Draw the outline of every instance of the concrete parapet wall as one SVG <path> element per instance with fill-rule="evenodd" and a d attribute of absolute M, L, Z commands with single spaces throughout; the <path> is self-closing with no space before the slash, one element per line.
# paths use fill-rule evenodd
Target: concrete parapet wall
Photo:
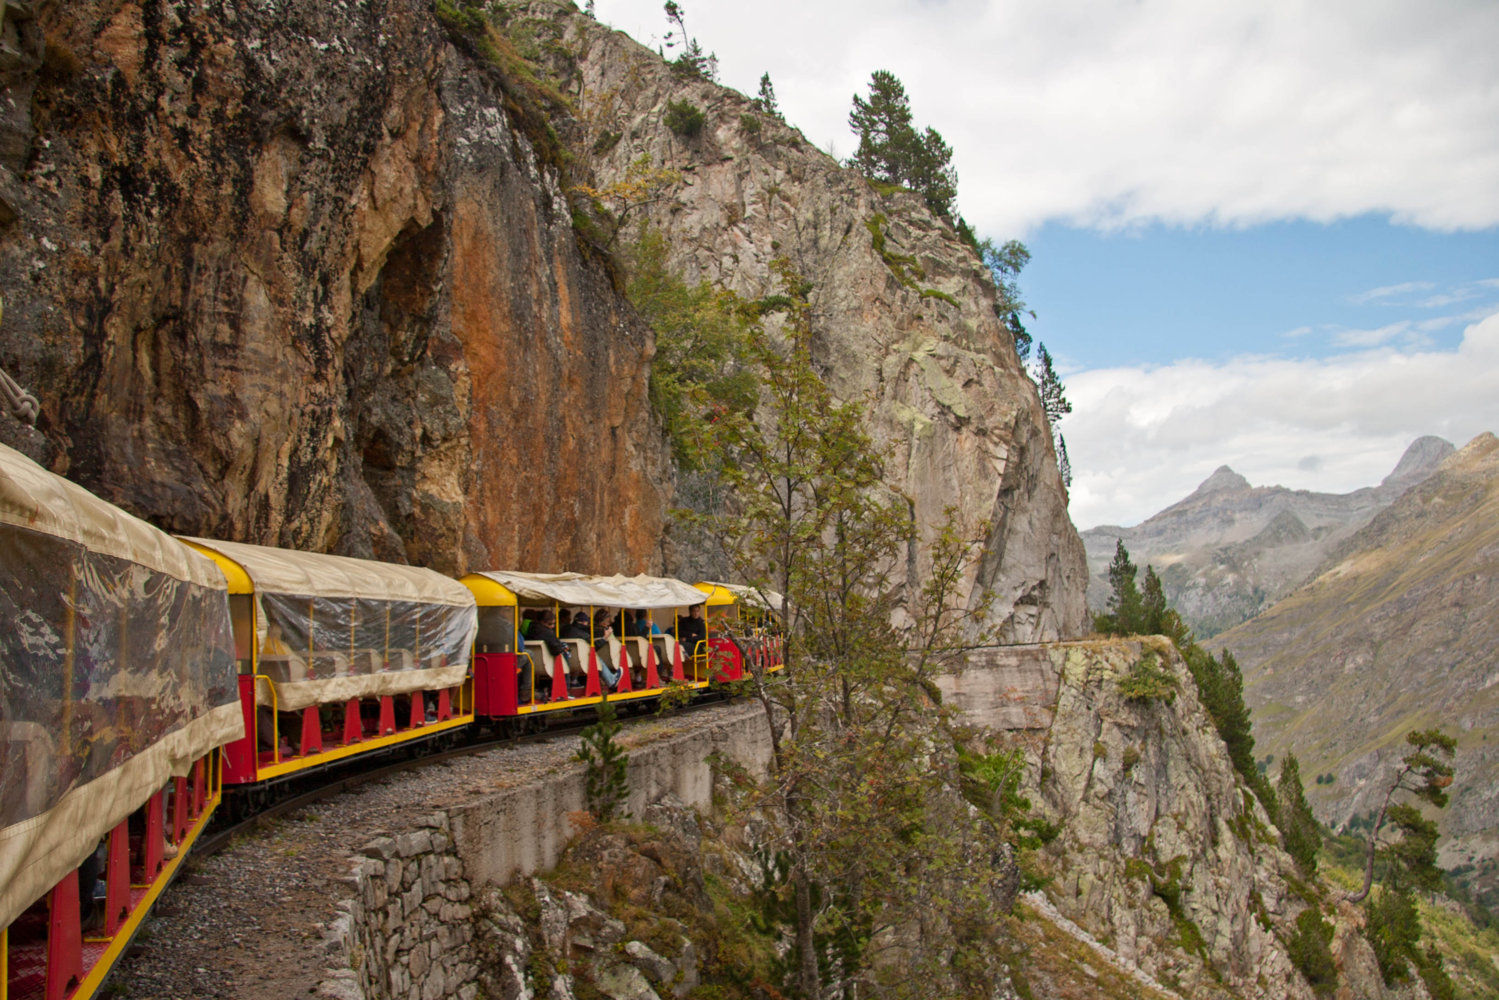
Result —
<path fill-rule="evenodd" d="M 967 667 L 960 673 L 939 677 L 937 683 L 946 704 L 969 724 L 1000 730 L 1044 730 L 1052 726 L 1064 655 L 1063 643 L 981 648 L 970 653 Z"/>
<path fill-rule="evenodd" d="M 552 868 L 575 832 L 570 815 L 586 809 L 584 769 L 580 766 L 460 807 L 449 813 L 453 835 L 471 881 L 476 887 L 488 884 L 505 885 L 514 879 Z M 628 747 L 629 814 L 640 817 L 648 805 L 673 792 L 685 805 L 706 810 L 711 804 L 713 771 L 709 759 L 714 753 L 759 773 L 764 771 L 770 759 L 770 737 L 761 708 L 748 704 L 732 709 L 714 725 L 696 728 Z"/>

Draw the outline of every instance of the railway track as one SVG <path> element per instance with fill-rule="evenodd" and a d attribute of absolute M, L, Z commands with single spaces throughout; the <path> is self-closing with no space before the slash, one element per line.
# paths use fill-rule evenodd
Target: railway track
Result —
<path fill-rule="evenodd" d="M 365 784 L 407 771 L 500 748 L 539 743 L 579 733 L 593 724 L 593 717 L 580 713 L 573 716 L 543 716 L 535 720 L 545 728 L 516 734 L 501 734 L 471 740 L 459 746 L 422 753 L 418 752 L 376 768 L 367 768 L 368 760 L 356 760 L 301 779 L 294 784 L 289 782 L 280 796 L 252 807 L 243 803 L 237 812 L 246 814 L 221 826 L 218 818 L 192 848 L 193 857 L 206 858 L 218 853 L 240 836 L 272 821 Z M 722 696 L 708 695 L 675 709 L 673 714 L 688 715 L 722 704 Z M 627 729 L 632 723 L 656 716 L 650 715 L 623 716 L 621 720 Z M 327 779 L 298 791 L 315 777 Z M 220 816 L 236 813 L 231 803 L 231 809 L 221 811 Z"/>

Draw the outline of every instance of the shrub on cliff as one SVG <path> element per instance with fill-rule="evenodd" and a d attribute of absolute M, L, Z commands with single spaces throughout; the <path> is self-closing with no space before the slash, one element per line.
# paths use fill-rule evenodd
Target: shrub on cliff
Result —
<path fill-rule="evenodd" d="M 1118 686 L 1127 701 L 1148 703 L 1154 701 L 1160 701 L 1168 705 L 1174 702 L 1177 692 L 1176 679 L 1164 669 L 1158 656 L 1154 653 L 1148 653 L 1133 665 L 1128 673 L 1120 679 Z"/>
<path fill-rule="evenodd" d="M 1331 996 L 1335 991 L 1338 980 L 1337 968 L 1329 947 L 1334 933 L 1333 927 L 1324 921 L 1317 907 L 1311 906 L 1304 910 L 1296 919 L 1296 933 L 1288 944 L 1289 958 L 1318 996 Z"/>
<path fill-rule="evenodd" d="M 688 100 L 669 100 L 664 116 L 663 121 L 672 132 L 684 138 L 693 138 L 701 132 L 705 122 L 704 112 Z"/>

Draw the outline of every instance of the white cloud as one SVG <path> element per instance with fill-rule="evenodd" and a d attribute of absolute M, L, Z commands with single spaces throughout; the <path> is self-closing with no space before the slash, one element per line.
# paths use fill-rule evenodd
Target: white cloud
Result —
<path fill-rule="evenodd" d="M 1217 467 L 1226 463 L 1253 483 L 1337 493 L 1375 484 L 1391 471 L 1406 446 L 1416 437 L 1433 433 L 1461 446 L 1477 433 L 1499 430 L 1499 312 L 1467 327 L 1456 350 L 1411 350 L 1388 347 L 1319 360 L 1239 358 L 1223 363 L 1185 360 L 1164 366 L 1082 371 L 1067 379 L 1067 393 L 1075 411 L 1062 422 L 1074 473 L 1070 513 L 1080 529 L 1106 523 L 1134 524 L 1187 495 Z"/>
<path fill-rule="evenodd" d="M 1333 343 L 1340 347 L 1367 348 L 1385 344 L 1410 330 L 1410 323 L 1402 321 L 1372 330 L 1341 330 L 1334 333 L 1332 337 Z"/>
<path fill-rule="evenodd" d="M 1415 292 L 1428 291 L 1436 286 L 1430 281 L 1411 281 L 1372 289 L 1352 297 L 1352 302 L 1356 304 L 1364 304 L 1399 297 L 1403 297 Z"/>
<path fill-rule="evenodd" d="M 873 69 L 890 69 L 905 83 L 918 123 L 936 126 L 956 150 L 961 208 L 982 233 L 1019 237 L 1049 218 L 1102 227 L 1154 221 L 1242 226 L 1282 218 L 1326 220 L 1372 212 L 1433 229 L 1483 228 L 1499 222 L 1499 4 L 1478 0 L 1427 3 L 1422 0 L 1260 0 L 1205 4 L 1199 0 L 868 0 L 862 4 L 776 0 L 739 4 L 687 3 L 687 28 L 720 57 L 724 82 L 752 93 L 762 71 L 770 71 L 786 115 L 815 145 L 851 149 L 846 121 L 852 94 L 863 91 Z M 599 17 L 648 43 L 666 30 L 659 0 L 598 0 Z"/>

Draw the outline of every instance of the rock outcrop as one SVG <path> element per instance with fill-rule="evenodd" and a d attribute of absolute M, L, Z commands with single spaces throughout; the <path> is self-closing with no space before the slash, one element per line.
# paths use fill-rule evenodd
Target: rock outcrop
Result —
<path fill-rule="evenodd" d="M 1090 568 L 1087 603 L 1096 611 L 1103 610 L 1110 594 L 1106 570 L 1121 540 L 1137 566 L 1154 565 L 1169 601 L 1199 636 L 1213 635 L 1252 617 L 1302 583 L 1333 550 L 1407 489 L 1423 480 L 1454 449 L 1450 443 L 1435 437 L 1421 437 L 1408 447 L 1394 470 L 1379 485 L 1344 494 L 1322 494 L 1279 487 L 1252 487 L 1244 477 L 1224 465 L 1203 481 L 1192 494 L 1134 527 L 1101 526 L 1082 532 Z"/>
<path fill-rule="evenodd" d="M 668 450 L 647 401 L 652 335 L 618 294 L 606 270 L 579 250 L 561 181 L 506 110 L 503 75 L 454 49 L 424 0 L 214 6 L 138 0 L 86 0 L 37 8 L 47 58 L 25 79 L 37 133 L 29 157 L 8 158 L 5 197 L 18 217 L 0 232 L 0 291 L 6 302 L 0 364 L 42 399 L 43 456 L 53 468 L 169 530 L 426 564 L 451 573 L 477 566 L 640 572 L 659 564 L 659 536 L 673 479 Z M 11 80 L 11 101 L 28 93 Z"/>
<path fill-rule="evenodd" d="M 887 478 L 909 497 L 917 524 L 934 525 L 954 506 L 969 526 L 988 525 L 983 558 L 970 587 L 975 601 L 985 588 L 995 595 L 995 619 L 1010 637 L 1022 640 L 1077 635 L 1085 625 L 1083 549 L 1069 518 L 1049 429 L 1034 388 L 995 313 L 994 286 L 974 253 L 910 191 L 882 192 L 808 143 L 798 131 L 756 109 L 739 93 L 674 72 L 655 52 L 550 0 L 511 6 L 514 29 L 551 55 L 553 71 L 576 103 L 583 128 L 573 153 L 591 164 L 600 188 L 623 181 L 638 160 L 681 172 L 682 181 L 636 213 L 667 236 L 671 265 L 689 282 L 706 280 L 755 301 L 784 291 L 771 263 L 782 257 L 811 285 L 816 362 L 840 398 L 866 401 L 874 440 L 886 455 Z M 685 102 L 702 111 L 705 123 L 695 136 L 678 135 L 664 121 L 670 102 Z M 904 571 L 918 580 L 927 566 L 925 550 L 913 552 Z M 694 575 L 693 552 L 677 553 L 679 573 Z M 773 330 L 778 313 L 764 317 Z"/>
<path fill-rule="evenodd" d="M 1232 649 L 1244 673 L 1246 703 L 1252 708 L 1257 746 L 1262 753 L 1297 755 L 1309 799 L 1323 820 L 1336 824 L 1378 807 L 1393 763 L 1403 754 L 1405 732 L 1438 725 L 1459 740 L 1451 805 L 1439 816 L 1445 835 L 1441 849 L 1445 865 L 1485 861 L 1492 890 L 1494 849 L 1499 840 L 1499 702 L 1499 669 L 1494 650 L 1499 644 L 1499 439 L 1485 433 L 1467 444 L 1345 542 L 1314 579 L 1254 619 L 1215 638 L 1209 645 Z"/>
<path fill-rule="evenodd" d="M 1038 765 L 1030 794 L 1046 815 L 1061 826 L 1060 836 L 1046 848 L 1045 858 L 1054 877 L 1045 892 L 1062 914 L 1154 978 L 1191 996 L 1227 995 L 1273 999 L 1313 996 L 1292 965 L 1284 943 L 1294 932 L 1294 917 L 1306 906 L 1288 888 L 1295 870 L 1265 812 L 1240 783 L 1182 659 L 1165 639 L 1067 643 L 1050 649 L 1059 682 L 1054 718 L 1031 752 Z M 1175 690 L 1170 699 L 1130 700 L 1119 683 L 1146 657 L 1166 672 Z"/>

